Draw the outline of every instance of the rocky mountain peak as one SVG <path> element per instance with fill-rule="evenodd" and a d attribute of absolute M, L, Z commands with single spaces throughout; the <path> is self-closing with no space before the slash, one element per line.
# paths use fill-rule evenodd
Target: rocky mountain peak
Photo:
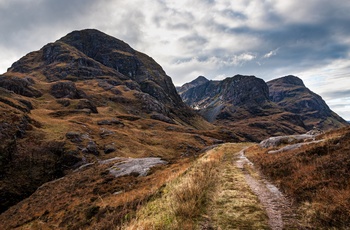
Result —
<path fill-rule="evenodd" d="M 198 76 L 197 78 L 189 83 L 186 84 L 192 84 L 190 85 L 197 86 L 203 84 L 209 81 L 206 77 L 202 76 Z"/>
<path fill-rule="evenodd" d="M 187 89 L 182 88 L 183 92 L 179 92 L 185 103 L 194 108 L 200 111 L 200 112 L 208 121 L 213 122 L 218 119 L 238 119 L 249 116 L 263 113 L 266 113 L 265 109 L 269 109 L 271 105 L 269 98 L 269 91 L 268 87 L 264 81 L 254 76 L 237 75 L 220 81 L 207 81 L 196 86 L 194 85 L 186 90 Z"/>
<path fill-rule="evenodd" d="M 269 82 L 277 85 L 278 84 L 288 85 L 301 86 L 305 87 L 304 83 L 303 83 L 302 79 L 301 79 L 296 76 L 292 75 L 288 75 L 277 79 L 272 80 Z"/>
<path fill-rule="evenodd" d="M 260 104 L 265 102 L 269 100 L 269 91 L 268 87 L 265 82 L 261 79 L 255 77 L 255 76 L 236 75 L 233 77 L 224 79 L 222 82 L 222 87 L 223 99 L 235 105 L 240 105 L 244 104 L 250 106 L 251 103 L 257 104 L 256 103 Z"/>
<path fill-rule="evenodd" d="M 185 91 L 189 90 L 191 88 L 196 87 L 203 84 L 207 83 L 209 80 L 203 76 L 200 76 L 198 77 L 194 80 L 181 86 L 176 88 L 179 94 L 180 94 Z"/>
<path fill-rule="evenodd" d="M 325 130 L 332 128 L 339 127 L 346 125 L 346 121 L 344 120 L 330 109 L 322 97 L 313 92 L 304 85 L 303 81 L 299 78 L 295 76 L 290 75 L 266 82 L 269 88 L 269 93 L 270 99 L 285 110 L 291 112 L 300 116 L 308 129 L 311 129 L 316 126 L 318 128 Z"/>
<path fill-rule="evenodd" d="M 107 50 L 111 51 L 115 50 L 115 51 L 119 50 L 131 53 L 135 53 L 135 50 L 131 48 L 128 44 L 123 41 L 108 35 L 102 32 L 95 29 L 84 29 L 86 30 L 74 31 L 70 33 L 58 40 L 59 41 L 70 45 L 76 48 L 81 51 L 88 56 L 94 59 L 99 53 L 103 53 Z"/>

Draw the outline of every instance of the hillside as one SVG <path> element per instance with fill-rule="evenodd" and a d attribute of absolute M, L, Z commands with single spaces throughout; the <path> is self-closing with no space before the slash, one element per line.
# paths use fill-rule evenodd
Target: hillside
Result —
<path fill-rule="evenodd" d="M 84 30 L 73 32 L 55 42 L 47 44 L 41 49 L 28 54 L 13 64 L 4 75 L 0 76 L 0 164 L 1 168 L 0 187 L 0 211 L 2 212 L 31 194 L 44 183 L 73 173 L 79 166 L 115 157 L 156 157 L 175 162 L 194 155 L 203 148 L 217 142 L 221 135 L 216 133 L 212 126 L 189 108 L 181 101 L 170 78 L 158 64 L 150 57 L 133 49 L 124 42 L 96 30 Z"/>

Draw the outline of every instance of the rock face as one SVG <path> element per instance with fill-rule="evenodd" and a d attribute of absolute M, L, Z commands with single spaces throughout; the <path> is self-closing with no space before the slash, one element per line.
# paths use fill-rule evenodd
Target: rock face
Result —
<path fill-rule="evenodd" d="M 338 128 L 347 125 L 345 120 L 332 111 L 321 97 L 308 89 L 300 78 L 290 75 L 267 82 L 267 84 L 269 87 L 269 94 L 271 101 L 276 103 L 285 110 L 292 113 L 299 115 L 305 124 L 308 130 L 314 127 L 325 130 L 332 128 Z"/>
<path fill-rule="evenodd" d="M 53 84 L 51 88 L 51 94 L 56 98 L 65 98 L 76 99 L 85 98 L 86 96 L 86 94 L 82 91 L 77 90 L 77 89 L 74 83 L 72 82 L 59 82 L 54 84 Z"/>
<path fill-rule="evenodd" d="M 29 78 L 23 78 L 15 77 L 5 76 L 0 78 L 0 87 L 4 88 L 17 94 L 22 95 L 28 97 L 38 97 L 42 96 L 42 93 L 36 89 L 32 87 L 34 83 L 33 79 Z"/>
<path fill-rule="evenodd" d="M 264 115 L 268 109 L 275 107 L 270 101 L 268 88 L 265 82 L 261 79 L 251 76 L 237 75 L 231 78 L 227 78 L 222 81 L 204 81 L 196 86 L 190 87 L 181 93 L 180 94 L 185 103 L 186 103 L 195 109 L 200 110 L 200 112 L 207 120 L 211 122 L 222 119 L 240 119 L 246 117 L 247 113 L 255 116 Z"/>

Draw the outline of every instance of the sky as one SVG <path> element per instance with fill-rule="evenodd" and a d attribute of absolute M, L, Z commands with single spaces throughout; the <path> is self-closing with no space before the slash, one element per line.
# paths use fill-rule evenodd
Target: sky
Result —
<path fill-rule="evenodd" d="M 74 30 L 94 28 L 124 41 L 137 50 L 145 53 L 155 59 L 172 79 L 175 85 L 181 85 L 192 80 L 201 75 L 214 80 L 218 80 L 238 74 L 253 75 L 266 81 L 288 75 L 295 75 L 301 78 L 307 87 L 322 97 L 332 109 L 346 120 L 350 119 L 350 1 L 346 0 L 149 0 L 39 0 L 0 0 L 0 74 L 5 72 L 10 65 L 29 52 L 38 50 L 46 44 L 57 40 Z"/>

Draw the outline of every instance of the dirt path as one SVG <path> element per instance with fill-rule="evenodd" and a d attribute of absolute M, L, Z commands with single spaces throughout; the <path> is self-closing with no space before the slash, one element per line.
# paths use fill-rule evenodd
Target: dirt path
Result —
<path fill-rule="evenodd" d="M 210 226 L 214 229 L 298 229 L 295 213 L 292 209 L 290 203 L 278 189 L 264 178 L 244 154 L 247 144 L 225 144 L 220 147 L 220 151 L 225 151 L 225 158 L 221 165 L 220 174 L 220 181 L 217 190 L 213 196 L 212 204 L 210 205 L 211 209 L 208 213 L 210 217 Z"/>
<path fill-rule="evenodd" d="M 271 229 L 297 228 L 297 222 L 295 213 L 290 203 L 286 197 L 280 192 L 278 188 L 262 177 L 262 176 L 255 168 L 252 162 L 249 161 L 244 154 L 245 152 L 245 148 L 238 153 L 238 157 L 235 163 L 237 167 L 241 170 L 245 177 L 247 183 L 251 189 L 257 196 L 259 200 L 265 209 L 269 219 L 268 223 Z"/>

